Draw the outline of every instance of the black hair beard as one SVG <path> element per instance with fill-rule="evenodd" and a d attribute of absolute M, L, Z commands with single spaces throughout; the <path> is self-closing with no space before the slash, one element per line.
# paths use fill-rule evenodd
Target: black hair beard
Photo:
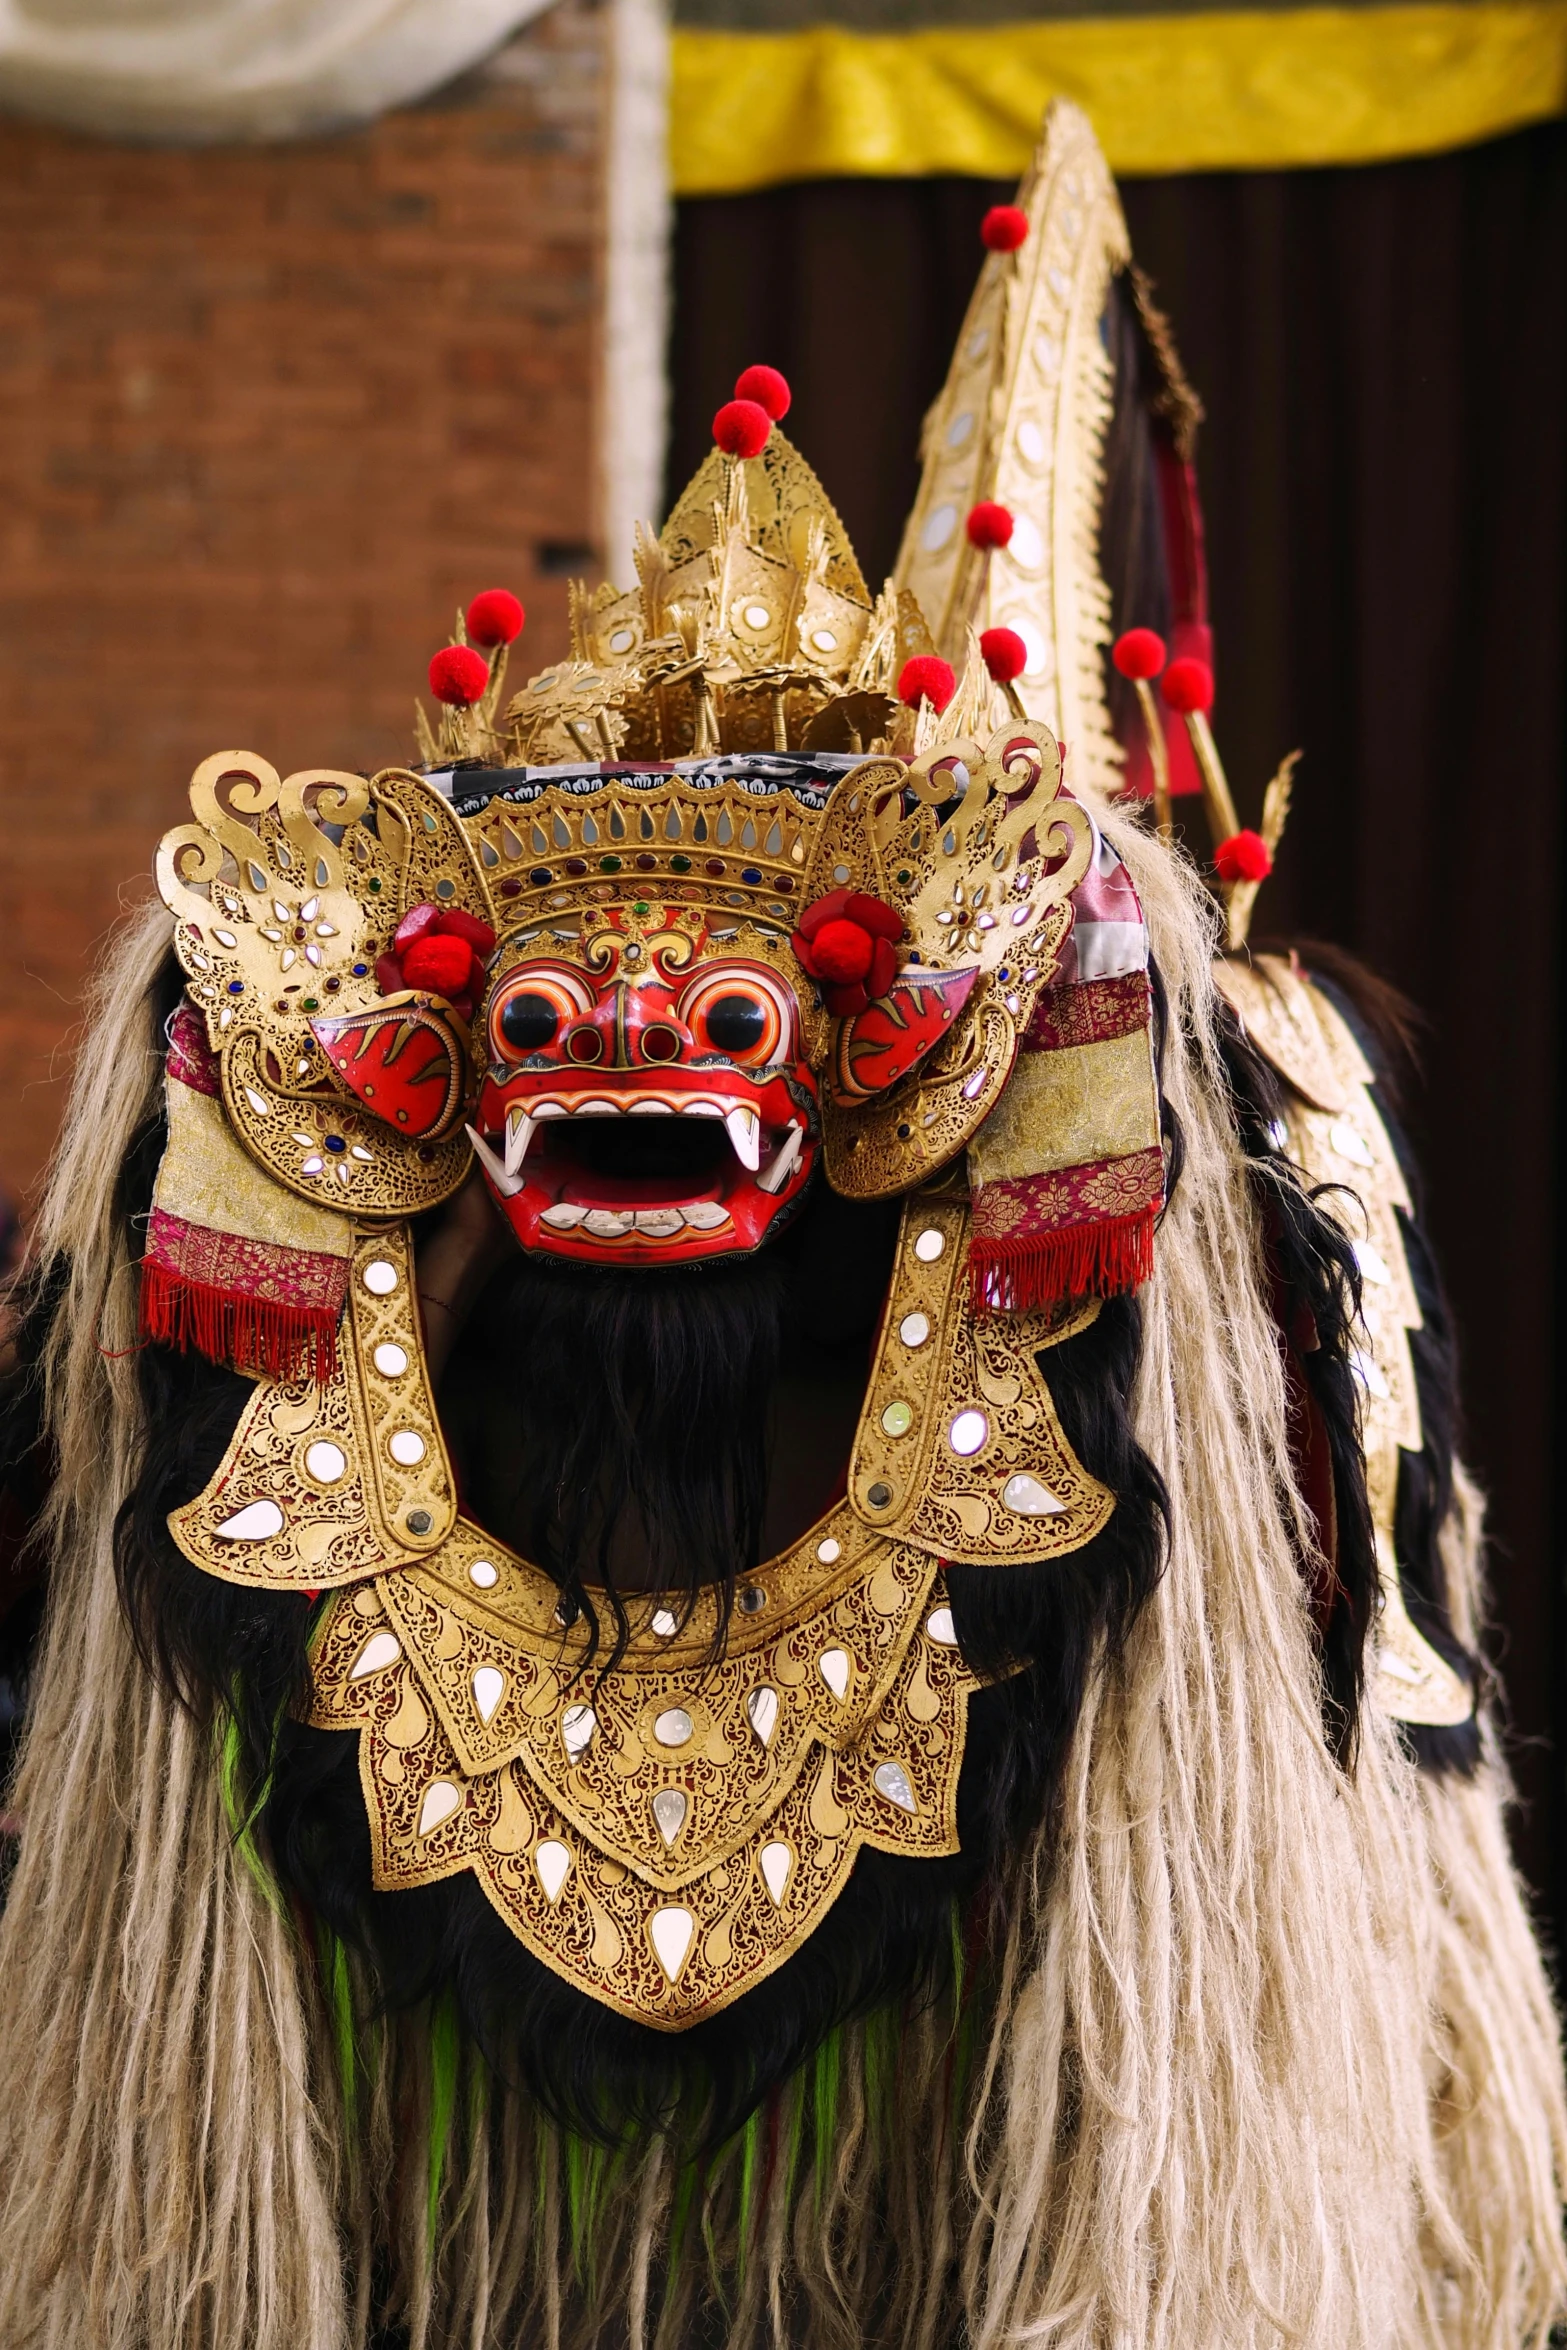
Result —
<path fill-rule="evenodd" d="M 720 1595 L 715 1645 L 720 1648 L 738 1584 L 759 1562 L 767 1493 L 772 1403 L 784 1342 L 790 1268 L 771 1252 L 733 1265 L 625 1273 L 519 1259 L 491 1283 L 465 1330 L 442 1385 L 439 1407 L 469 1512 L 557 1582 L 566 1621 L 586 1620 L 592 1658 L 611 1671 L 625 1652 L 633 1606 L 655 1592 L 683 1623 L 704 1586 Z"/>

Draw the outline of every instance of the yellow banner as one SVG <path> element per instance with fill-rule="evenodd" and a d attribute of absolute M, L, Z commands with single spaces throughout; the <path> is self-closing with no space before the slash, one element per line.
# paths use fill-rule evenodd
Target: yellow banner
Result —
<path fill-rule="evenodd" d="M 1263 10 L 928 28 L 898 33 L 862 33 L 829 26 L 784 33 L 675 29 L 671 126 L 674 187 L 682 196 L 735 193 L 794 180 L 836 176 L 1017 175 L 1029 160 L 1047 101 L 1066 94 L 1088 111 L 1115 171 L 1125 175 L 1371 162 L 1458 147 L 1567 110 L 1567 0 L 1445 0 L 1445 4 Z"/>

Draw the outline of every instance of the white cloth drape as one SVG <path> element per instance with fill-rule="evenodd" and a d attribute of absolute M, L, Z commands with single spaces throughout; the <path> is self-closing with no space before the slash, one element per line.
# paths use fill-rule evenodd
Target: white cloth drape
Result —
<path fill-rule="evenodd" d="M 291 139 L 347 127 L 426 94 L 479 61 L 548 4 L 548 0 L 0 0 L 0 107 L 113 138 L 186 143 Z"/>
<path fill-rule="evenodd" d="M 625 587 L 636 583 L 632 549 L 635 523 L 661 520 L 668 397 L 666 366 L 672 214 L 668 158 L 669 39 L 664 0 L 612 0 L 605 216 L 606 254 L 601 416 L 601 534 L 606 575 Z"/>

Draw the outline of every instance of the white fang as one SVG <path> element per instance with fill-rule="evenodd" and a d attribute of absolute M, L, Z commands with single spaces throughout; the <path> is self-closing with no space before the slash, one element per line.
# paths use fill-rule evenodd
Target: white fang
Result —
<path fill-rule="evenodd" d="M 803 1143 L 803 1128 L 797 1124 L 791 1126 L 784 1141 L 766 1171 L 758 1175 L 758 1187 L 770 1193 L 775 1193 L 781 1189 L 792 1173 L 799 1159 Z"/>
<path fill-rule="evenodd" d="M 752 1174 L 758 1170 L 760 1158 L 760 1123 L 756 1111 L 748 1106 L 738 1106 L 726 1112 L 724 1121 L 733 1148 L 738 1159 Z"/>
<path fill-rule="evenodd" d="M 505 1174 L 515 1176 L 522 1165 L 531 1141 L 534 1123 L 532 1118 L 517 1105 L 509 1111 L 505 1150 Z"/>
<path fill-rule="evenodd" d="M 472 1124 L 467 1124 L 465 1129 L 476 1155 L 502 1197 L 512 1197 L 525 1188 L 523 1179 L 509 1171 Z"/>

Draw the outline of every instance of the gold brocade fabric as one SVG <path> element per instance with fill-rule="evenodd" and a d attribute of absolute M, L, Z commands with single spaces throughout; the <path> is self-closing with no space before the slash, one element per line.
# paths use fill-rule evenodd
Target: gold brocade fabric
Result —
<path fill-rule="evenodd" d="M 155 1206 L 187 1223 L 254 1241 L 342 1258 L 351 1250 L 351 1227 L 346 1217 L 293 1195 L 271 1178 L 239 1140 L 220 1100 L 171 1078 L 165 1087 L 168 1139 L 156 1181 Z"/>
<path fill-rule="evenodd" d="M 461 1516 L 425 1373 L 406 1234 L 400 1226 L 357 1238 L 344 1347 L 331 1383 L 260 1381 L 215 1478 L 169 1522 L 184 1555 L 220 1578 L 267 1589 L 334 1590 L 312 1648 L 312 1722 L 357 1732 L 376 1886 L 406 1889 L 470 1868 L 508 1926 L 540 1961 L 605 2005 L 656 2028 L 678 2029 L 724 2008 L 797 1951 L 826 1914 L 865 1846 L 912 1857 L 952 1854 L 972 1676 L 958 1649 L 942 1561 L 955 1558 L 1003 1572 L 1079 1549 L 1109 1518 L 1114 1497 L 1083 1470 L 1066 1443 L 1036 1356 L 1089 1322 L 1097 1308 L 975 1321 L 964 1276 L 969 1211 L 963 1198 L 921 1194 L 907 1202 L 883 1327 L 850 1463 L 846 1500 L 742 1585 L 715 1664 L 711 1594 L 686 1625 L 649 1597 L 614 1674 L 596 1674 L 549 1578 Z"/>
<path fill-rule="evenodd" d="M 1023 1052 L 1005 1093 L 969 1148 L 972 1178 L 981 1185 L 1019 1176 L 1031 1176 L 1107 1159 L 1123 1159 L 1159 1144 L 1159 1104 L 1148 1033 L 1142 1028 L 1123 1036 L 1047 1052 Z"/>
<path fill-rule="evenodd" d="M 1283 958 L 1261 955 L 1216 966 L 1216 981 L 1243 1021 L 1249 1039 L 1291 1090 L 1283 1144 L 1311 1186 L 1325 1186 L 1318 1203 L 1343 1227 L 1352 1242 L 1362 1278 L 1362 1325 L 1353 1361 L 1361 1393 L 1361 1428 L 1379 1567 L 1380 1601 L 1370 1692 L 1373 1703 L 1394 1720 L 1451 1727 L 1469 1720 L 1475 1701 L 1462 1679 L 1416 1629 L 1404 1605 L 1394 1541 L 1399 1452 L 1422 1450 L 1423 1436 L 1409 1335 L 1422 1324 L 1398 1219 L 1411 1208 L 1407 1186 L 1371 1091 L 1374 1076 L 1349 1029 L 1330 1002 Z"/>

